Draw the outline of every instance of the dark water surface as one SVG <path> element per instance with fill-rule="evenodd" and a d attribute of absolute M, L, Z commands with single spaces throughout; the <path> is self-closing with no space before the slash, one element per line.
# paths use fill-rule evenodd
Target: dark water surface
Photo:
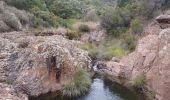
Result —
<path fill-rule="evenodd" d="M 124 87 L 119 84 L 116 83 L 108 80 L 104 80 L 101 78 L 96 78 L 94 79 L 93 80 L 93 84 L 92 82 L 91 88 L 88 94 L 84 96 L 76 98 L 68 98 L 60 96 L 55 96 L 51 94 L 50 96 L 50 94 L 46 95 L 43 95 L 39 97 L 32 97 L 28 100 L 138 100 L 137 97 L 137 95 L 131 91 Z"/>

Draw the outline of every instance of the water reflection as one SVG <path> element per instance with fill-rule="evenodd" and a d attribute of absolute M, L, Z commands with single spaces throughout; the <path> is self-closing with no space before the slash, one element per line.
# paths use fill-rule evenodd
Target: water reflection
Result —
<path fill-rule="evenodd" d="M 101 79 L 98 78 L 94 79 L 94 81 L 91 87 L 91 89 L 88 95 L 83 97 L 77 100 L 123 100 L 123 98 L 122 98 L 117 94 L 113 94 L 110 90 L 108 86 L 104 85 L 104 81 Z"/>
<path fill-rule="evenodd" d="M 60 96 L 46 95 L 45 95 L 38 97 L 34 98 L 30 98 L 30 100 L 138 100 L 136 95 L 132 92 L 126 88 L 118 84 L 108 80 L 104 80 L 101 78 L 95 78 L 92 83 L 91 88 L 88 94 L 84 96 L 76 98 L 68 98 Z"/>

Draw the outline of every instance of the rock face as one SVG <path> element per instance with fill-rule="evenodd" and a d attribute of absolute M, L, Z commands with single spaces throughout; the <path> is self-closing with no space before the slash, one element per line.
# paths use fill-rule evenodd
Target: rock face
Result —
<path fill-rule="evenodd" d="M 0 100 L 28 100 L 27 95 L 25 95 L 21 93 L 17 93 L 11 85 L 4 84 L 0 83 L 0 91 L 1 89 L 0 94 Z"/>
<path fill-rule="evenodd" d="M 0 36 L 0 82 L 2 83 L 6 83 L 10 84 L 12 88 L 16 91 L 21 92 L 30 96 L 34 96 L 53 91 L 61 90 L 66 83 L 71 79 L 77 68 L 78 67 L 83 67 L 88 69 L 90 66 L 90 58 L 88 57 L 88 53 L 78 48 L 78 46 L 80 42 L 68 40 L 64 38 L 61 36 L 56 35 L 50 36 L 34 36 L 34 35 L 30 33 L 18 32 L 13 32 L 9 33 L 2 33 Z M 1 96 L 1 91 L 0 93 L 0 98 Z M 26 99 L 21 99 L 24 100 Z"/>
<path fill-rule="evenodd" d="M 170 15 L 161 15 L 157 17 L 156 20 L 160 23 L 165 23 L 170 24 Z"/>
<path fill-rule="evenodd" d="M 163 29 L 168 28 L 170 23 L 170 15 L 161 15 L 157 17 L 156 20 L 160 23 L 160 27 Z"/>
<path fill-rule="evenodd" d="M 170 92 L 170 72 L 169 74 L 170 70 L 170 62 L 169 58 L 170 60 L 170 54 L 169 56 L 170 50 L 169 44 L 170 36 L 170 29 L 166 29 L 161 32 L 160 31 L 159 40 L 157 56 L 154 61 L 150 70 L 147 74 L 146 74 L 149 81 L 150 85 L 156 92 L 158 94 L 157 97 L 159 100 L 169 100 Z"/>
<path fill-rule="evenodd" d="M 123 77 L 129 80 L 133 80 L 134 79 L 139 75 L 143 74 L 143 72 L 146 76 L 147 82 L 148 82 L 148 86 L 156 92 L 156 100 L 169 100 L 170 96 L 170 42 L 170 28 L 162 29 L 160 27 L 159 31 L 154 34 L 154 29 L 152 32 L 152 28 L 149 32 L 152 33 L 144 37 L 140 40 L 139 41 L 135 51 L 127 56 L 120 60 L 120 62 L 115 62 L 111 61 L 106 63 L 109 68 L 112 68 L 112 71 L 109 72 L 110 74 L 115 76 L 118 77 Z M 162 17 L 161 19 L 162 21 L 159 21 L 157 17 L 157 20 L 159 24 L 160 25 L 165 24 L 170 21 L 167 17 Z M 166 16 L 170 16 L 168 15 L 163 15 Z M 155 26 L 158 28 L 156 24 Z M 163 20 L 168 20 L 166 21 Z"/>

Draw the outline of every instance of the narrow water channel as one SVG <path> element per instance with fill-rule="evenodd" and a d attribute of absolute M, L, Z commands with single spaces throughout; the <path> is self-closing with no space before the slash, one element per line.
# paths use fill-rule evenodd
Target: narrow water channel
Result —
<path fill-rule="evenodd" d="M 90 90 L 88 94 L 84 96 L 76 98 L 67 98 L 60 96 L 56 96 L 48 94 L 49 95 L 43 95 L 39 97 L 33 97 L 28 100 L 138 100 L 136 95 L 133 92 L 122 86 L 121 85 L 111 81 L 100 78 L 94 78 Z"/>

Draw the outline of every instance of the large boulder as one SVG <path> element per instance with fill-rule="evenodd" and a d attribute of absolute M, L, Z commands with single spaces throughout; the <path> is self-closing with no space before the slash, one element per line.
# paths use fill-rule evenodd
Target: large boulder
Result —
<path fill-rule="evenodd" d="M 161 15 L 157 17 L 156 20 L 160 23 L 165 23 L 170 24 L 170 15 Z"/>
<path fill-rule="evenodd" d="M 90 59 L 87 52 L 82 50 L 78 48 L 78 45 L 82 43 L 75 41 L 66 39 L 61 36 L 56 35 L 50 36 L 36 36 L 31 33 L 17 32 L 12 32 L 10 33 L 4 33 L 0 35 L 0 82 L 7 82 L 12 85 L 17 92 L 22 92 L 30 96 L 36 96 L 42 94 L 59 90 L 61 90 L 65 84 L 71 80 L 78 67 L 83 67 L 81 68 L 89 69 L 90 67 Z"/>

